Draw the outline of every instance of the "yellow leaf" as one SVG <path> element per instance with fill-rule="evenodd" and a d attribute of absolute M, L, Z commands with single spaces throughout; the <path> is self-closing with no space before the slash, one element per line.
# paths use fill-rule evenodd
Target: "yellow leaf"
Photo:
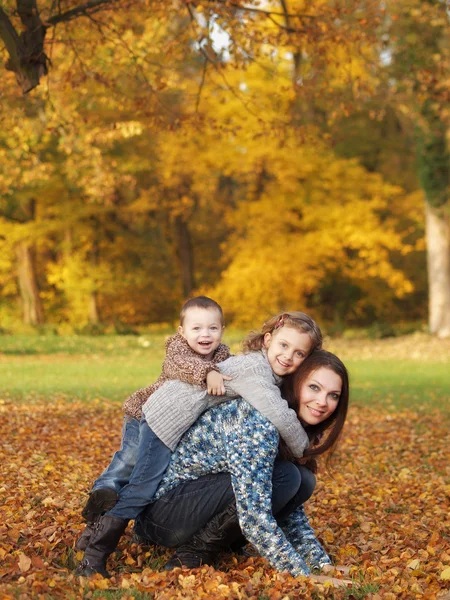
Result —
<path fill-rule="evenodd" d="M 26 572 L 30 569 L 31 565 L 31 559 L 24 554 L 25 553 L 20 553 L 19 556 L 19 568 L 21 572 Z"/>
<path fill-rule="evenodd" d="M 420 564 L 420 560 L 418 559 L 414 559 L 407 564 L 407 568 L 412 569 L 414 569 L 413 570 L 418 568 Z"/>
<path fill-rule="evenodd" d="M 440 579 L 443 580 L 450 580 L 450 566 L 447 566 L 440 574 Z"/>

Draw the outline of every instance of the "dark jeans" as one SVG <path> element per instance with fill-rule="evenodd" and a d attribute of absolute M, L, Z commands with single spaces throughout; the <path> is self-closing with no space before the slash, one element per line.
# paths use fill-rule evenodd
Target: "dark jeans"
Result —
<path fill-rule="evenodd" d="M 234 499 L 234 493 L 231 483 L 231 476 L 227 473 L 219 473 L 204 476 L 196 480 L 182 483 L 145 509 L 135 521 L 135 532 L 152 543 L 169 547 L 177 547 L 186 542 L 215 515 L 227 507 Z M 285 461 L 275 461 L 273 476 L 272 512 L 279 519 L 285 518 L 306 501 L 313 493 L 316 482 L 314 474 L 304 467 Z"/>

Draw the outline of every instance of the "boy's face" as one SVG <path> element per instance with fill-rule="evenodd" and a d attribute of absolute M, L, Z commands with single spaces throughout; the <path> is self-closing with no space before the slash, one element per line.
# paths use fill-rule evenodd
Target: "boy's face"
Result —
<path fill-rule="evenodd" d="M 221 321 L 221 316 L 218 310 L 214 308 L 209 309 L 205 309 L 197 307 L 187 309 L 184 319 L 183 325 L 179 326 L 178 331 L 186 340 L 188 344 L 195 352 L 209 360 L 211 359 L 215 351 L 220 344 L 224 328 Z"/>

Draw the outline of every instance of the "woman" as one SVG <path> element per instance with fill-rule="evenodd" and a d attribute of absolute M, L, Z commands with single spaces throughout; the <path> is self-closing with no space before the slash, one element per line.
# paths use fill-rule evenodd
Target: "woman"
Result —
<path fill-rule="evenodd" d="M 278 432 L 272 424 L 243 400 L 236 400 L 208 410 L 184 436 L 177 449 L 156 496 L 157 500 L 147 508 L 135 524 L 136 533 L 154 543 L 178 548 L 166 567 L 168 569 L 183 565 L 192 568 L 205 563 L 210 564 L 218 553 L 240 538 L 242 530 L 245 537 L 275 569 L 289 572 L 294 576 L 310 574 L 310 568 L 321 568 L 332 563 L 316 538 L 303 511 L 302 504 L 312 493 L 315 483 L 314 475 L 304 467 L 282 460 L 276 460 L 279 443 Z M 284 395 L 297 413 L 310 439 L 310 446 L 304 457 L 313 458 L 327 451 L 329 457 L 334 449 L 346 418 L 349 395 L 348 374 L 342 362 L 334 354 L 321 350 L 309 356 L 286 385 Z"/>

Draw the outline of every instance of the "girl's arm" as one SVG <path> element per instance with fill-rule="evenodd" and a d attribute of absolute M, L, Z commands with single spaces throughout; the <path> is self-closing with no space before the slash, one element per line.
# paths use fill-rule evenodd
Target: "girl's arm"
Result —
<path fill-rule="evenodd" d="M 311 569 L 316 568 L 321 569 L 326 565 L 331 565 L 331 559 L 325 551 L 318 540 L 304 512 L 303 507 L 301 507 L 296 510 L 280 524 L 287 538 Z"/>
<path fill-rule="evenodd" d="M 269 423 L 262 424 L 253 420 L 249 423 L 245 423 L 246 428 L 236 441 L 233 426 L 227 434 L 227 454 L 236 500 L 239 522 L 245 536 L 256 548 L 261 555 L 275 568 L 280 571 L 288 571 L 292 576 L 308 575 L 310 571 L 302 556 L 298 554 L 278 525 L 272 514 L 272 479 L 273 463 L 278 449 L 278 435 Z"/>
<path fill-rule="evenodd" d="M 275 383 L 272 370 L 262 353 L 253 352 L 246 355 L 242 355 L 231 358 L 220 365 L 220 372 L 233 378 L 224 384 L 228 394 L 231 391 L 245 400 L 265 416 L 275 426 L 295 457 L 301 458 L 309 443 L 309 439 L 300 422 L 295 411 L 289 408 L 287 402 L 282 398 L 280 390 Z"/>
<path fill-rule="evenodd" d="M 221 343 L 216 350 L 212 360 L 207 361 L 189 347 L 187 343 L 181 335 L 177 334 L 168 340 L 166 347 L 166 355 L 162 369 L 162 374 L 165 379 L 176 379 L 187 383 L 204 387 L 207 374 L 213 370 L 220 371 L 217 367 L 217 363 L 222 361 L 229 357 L 229 348 Z"/>

